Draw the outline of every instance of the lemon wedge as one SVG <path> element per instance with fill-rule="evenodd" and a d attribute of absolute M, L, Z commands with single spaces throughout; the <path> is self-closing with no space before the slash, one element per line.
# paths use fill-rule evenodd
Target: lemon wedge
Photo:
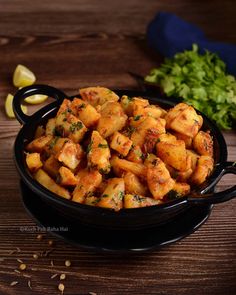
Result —
<path fill-rule="evenodd" d="M 15 118 L 15 116 L 12 105 L 13 98 L 14 98 L 12 94 L 8 94 L 6 99 L 5 102 L 5 109 L 6 113 L 9 118 Z M 27 114 L 27 106 L 21 105 L 21 108 L 24 113 Z"/>
<path fill-rule="evenodd" d="M 45 101 L 48 97 L 49 96 L 39 94 L 35 94 L 35 95 L 30 96 L 24 99 L 24 101 L 30 104 L 39 104 Z"/>
<path fill-rule="evenodd" d="M 16 68 L 13 75 L 13 82 L 14 86 L 19 87 L 23 87 L 31 85 L 36 81 L 36 78 L 33 72 L 28 69 L 28 68 L 24 66 L 19 64 Z"/>

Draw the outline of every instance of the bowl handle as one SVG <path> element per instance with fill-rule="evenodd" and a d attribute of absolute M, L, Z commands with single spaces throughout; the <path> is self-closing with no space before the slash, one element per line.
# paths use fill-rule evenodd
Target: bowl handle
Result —
<path fill-rule="evenodd" d="M 31 116 L 24 114 L 21 108 L 21 104 L 22 100 L 29 96 L 37 94 L 41 94 L 49 96 L 56 99 L 60 105 L 62 103 L 63 99 L 67 97 L 62 91 L 56 88 L 46 85 L 31 85 L 33 86 L 28 86 L 18 90 L 14 96 L 13 103 L 13 110 L 17 119 L 21 124 L 25 124 L 29 120 Z"/>
<path fill-rule="evenodd" d="M 236 185 L 235 185 L 230 188 L 220 192 L 216 193 L 204 194 L 194 193 L 190 194 L 187 198 L 187 202 L 193 204 L 204 204 L 202 203 L 209 204 L 214 204 L 224 202 L 236 197 Z M 214 185 L 221 179 L 223 175 L 231 173 L 232 174 L 236 174 L 236 162 L 225 162 L 223 165 L 223 169 L 221 173 Z"/>

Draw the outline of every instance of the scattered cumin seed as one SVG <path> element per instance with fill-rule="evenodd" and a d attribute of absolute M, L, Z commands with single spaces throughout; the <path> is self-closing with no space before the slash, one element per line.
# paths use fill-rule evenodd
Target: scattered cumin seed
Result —
<path fill-rule="evenodd" d="M 53 240 L 49 240 L 48 242 L 49 246 L 52 246 L 54 244 Z"/>
<path fill-rule="evenodd" d="M 16 281 L 12 281 L 10 284 L 10 286 L 14 286 L 18 284 L 20 282 Z"/>
<path fill-rule="evenodd" d="M 24 270 L 26 269 L 26 264 L 22 263 L 21 265 L 20 263 L 19 269 L 23 271 Z"/>
<path fill-rule="evenodd" d="M 89 292 L 89 295 L 97 295 L 97 293 L 93 292 Z"/>
<path fill-rule="evenodd" d="M 31 282 L 32 281 L 28 280 L 28 287 L 32 290 Z"/>
<path fill-rule="evenodd" d="M 15 251 L 17 250 L 11 250 L 9 253 L 9 255 L 11 255 L 17 252 Z"/>
<path fill-rule="evenodd" d="M 43 237 L 40 233 L 38 236 L 37 234 L 37 239 L 40 240 L 42 240 Z"/>
<path fill-rule="evenodd" d="M 50 262 L 51 266 L 54 266 L 54 263 L 52 259 Z"/>
<path fill-rule="evenodd" d="M 62 295 L 64 292 L 64 288 L 65 290 L 64 284 L 60 283 L 58 286 L 58 290 L 61 291 Z"/>
<path fill-rule="evenodd" d="M 72 266 L 71 265 L 71 261 L 70 260 L 66 260 L 65 262 L 65 266 L 68 267 Z"/>
<path fill-rule="evenodd" d="M 20 259 L 18 259 L 16 260 L 20 263 L 22 263 L 24 262 Z"/>
<path fill-rule="evenodd" d="M 34 267 L 32 267 L 31 270 L 33 271 L 37 271 L 38 269 Z"/>
<path fill-rule="evenodd" d="M 39 255 L 38 257 L 38 254 L 34 253 L 36 254 L 33 254 L 33 258 L 36 259 L 38 259 Z"/>
<path fill-rule="evenodd" d="M 17 249 L 17 252 L 21 252 L 21 250 L 18 246 L 16 249 Z"/>
<path fill-rule="evenodd" d="M 64 280 L 66 277 L 66 275 L 65 274 L 61 274 L 60 276 L 60 280 Z"/>
<path fill-rule="evenodd" d="M 53 279 L 59 275 L 57 274 L 53 274 L 51 277 L 51 279 Z"/>
<path fill-rule="evenodd" d="M 14 272 L 19 273 L 20 273 L 20 271 L 16 269 L 15 268 Z"/>

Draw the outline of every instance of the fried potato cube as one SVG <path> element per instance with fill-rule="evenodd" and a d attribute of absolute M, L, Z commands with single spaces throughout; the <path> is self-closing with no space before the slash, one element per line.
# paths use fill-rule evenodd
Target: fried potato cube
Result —
<path fill-rule="evenodd" d="M 68 99 L 64 99 L 61 105 L 60 106 L 60 107 L 57 113 L 57 116 L 62 113 L 67 113 L 68 111 L 69 110 L 70 110 L 71 101 Z"/>
<path fill-rule="evenodd" d="M 125 190 L 127 193 L 140 195 L 145 196 L 147 193 L 147 188 L 140 180 L 136 175 L 131 172 L 126 172 L 123 178 L 124 178 L 125 186 Z"/>
<path fill-rule="evenodd" d="M 122 108 L 119 103 L 115 102 L 108 102 L 103 105 L 100 112 L 101 114 L 101 118 L 99 119 L 97 127 L 97 131 L 105 138 L 106 138 L 111 135 L 116 131 L 118 131 L 122 129 L 125 125 L 127 120 L 127 116 L 124 112 Z"/>
<path fill-rule="evenodd" d="M 192 146 L 193 139 L 190 137 L 184 134 L 182 134 L 178 132 L 173 132 L 173 135 L 179 140 L 183 140 L 185 143 L 186 148 L 191 148 Z"/>
<path fill-rule="evenodd" d="M 136 163 L 128 161 L 124 159 L 121 159 L 117 157 L 115 157 L 112 162 L 111 164 L 113 168 L 118 169 L 129 172 L 131 172 L 136 175 L 140 177 L 146 177 L 146 168 L 143 164 L 139 163 Z"/>
<path fill-rule="evenodd" d="M 81 95 L 82 99 L 86 101 L 93 106 L 102 105 L 106 102 L 109 101 L 115 101 L 115 102 L 119 100 L 119 96 L 109 89 L 104 87 L 97 86 L 95 87 L 91 87 L 83 88 L 79 90 L 79 94 Z"/>
<path fill-rule="evenodd" d="M 124 208 L 128 209 L 131 208 L 137 208 L 150 206 L 157 205 L 162 203 L 162 201 L 153 199 L 154 198 L 139 196 L 141 195 L 126 194 L 124 197 Z"/>
<path fill-rule="evenodd" d="M 123 95 L 120 102 L 123 109 L 128 116 L 133 116 L 133 112 L 136 107 L 139 106 L 145 107 L 149 105 L 149 101 L 146 99 L 141 98 L 143 97 L 130 97 L 126 95 Z"/>
<path fill-rule="evenodd" d="M 186 153 L 187 151 L 187 157 L 190 157 L 191 162 L 190 163 L 190 168 L 194 171 L 196 167 L 197 162 L 200 156 L 194 151 L 192 150 L 188 150 L 187 148 Z"/>
<path fill-rule="evenodd" d="M 41 137 L 45 135 L 45 130 L 43 126 L 41 125 L 39 125 L 36 129 L 34 137 L 34 139 Z"/>
<path fill-rule="evenodd" d="M 123 178 L 113 178 L 108 181 L 108 184 L 103 193 L 98 203 L 97 202 L 97 206 L 107 208 L 114 209 L 112 210 L 119 211 L 123 206 L 123 199 L 125 190 L 125 186 Z"/>
<path fill-rule="evenodd" d="M 94 168 L 98 170 L 102 173 L 105 174 L 109 173 L 110 169 L 110 164 L 109 160 L 111 156 L 109 147 L 107 141 L 100 135 L 98 131 L 93 131 L 91 137 L 91 141 L 88 148 L 87 158 L 88 160 L 88 167 Z"/>
<path fill-rule="evenodd" d="M 202 117 L 196 113 L 195 109 L 191 106 L 189 106 L 183 103 L 180 103 L 170 110 L 169 111 L 165 117 L 166 121 L 166 127 L 167 129 L 171 129 L 178 132 L 188 136 L 192 138 L 197 134 L 202 125 L 203 121 Z"/>
<path fill-rule="evenodd" d="M 198 154 L 203 155 L 213 157 L 213 141 L 211 136 L 209 132 L 199 131 L 197 135 L 194 137 L 193 142 L 193 147 Z"/>
<path fill-rule="evenodd" d="M 97 204 L 99 201 L 101 199 L 95 196 L 89 196 L 89 195 L 85 197 L 84 204 L 92 206 L 97 206 Z"/>
<path fill-rule="evenodd" d="M 171 189 L 172 191 L 175 182 L 171 177 L 169 172 L 164 163 L 158 158 L 155 159 L 157 160 L 153 161 L 152 160 L 152 165 L 148 165 L 147 170 L 147 181 L 149 189 L 155 199 L 161 200 Z"/>
<path fill-rule="evenodd" d="M 190 180 L 192 184 L 198 185 L 202 184 L 211 173 L 213 170 L 214 161 L 212 157 L 208 156 L 200 156 L 200 157 L 198 160 L 195 170 L 194 170 Z"/>
<path fill-rule="evenodd" d="M 54 118 L 50 118 L 52 119 L 49 119 L 46 125 L 46 129 L 45 134 L 48 135 L 52 135 L 52 137 L 55 133 L 56 123 L 56 119 Z"/>
<path fill-rule="evenodd" d="M 124 156 L 127 156 L 132 145 L 132 141 L 127 137 L 120 133 L 121 132 L 116 131 L 112 136 L 111 140 L 110 147 L 115 150 L 120 154 Z"/>
<path fill-rule="evenodd" d="M 75 143 L 71 141 L 67 141 L 63 146 L 56 156 L 56 159 L 60 162 L 61 162 L 66 166 L 73 170 L 77 167 L 84 154 L 82 149 L 80 145 Z"/>
<path fill-rule="evenodd" d="M 84 124 L 87 128 L 96 125 L 101 116 L 95 108 L 91 105 L 85 101 L 82 100 L 78 98 L 74 98 L 71 104 L 71 109 L 74 115 L 78 117 Z"/>
<path fill-rule="evenodd" d="M 178 170 L 182 171 L 186 170 L 187 160 L 187 155 L 184 142 L 180 140 L 176 140 L 176 141 L 171 143 L 163 142 L 161 141 L 157 143 L 156 148 L 157 152 L 157 156 L 163 160 L 164 162 Z"/>
<path fill-rule="evenodd" d="M 64 144 L 71 140 L 68 138 L 62 138 L 58 136 L 54 136 L 46 145 L 44 148 L 44 150 L 48 156 L 52 155 L 56 155 L 62 148 Z"/>
<path fill-rule="evenodd" d="M 97 187 L 101 184 L 102 180 L 102 176 L 99 172 L 95 170 L 91 171 L 83 170 L 83 172 L 79 175 L 78 176 L 78 183 L 73 192 L 73 196 L 72 200 L 76 202 L 82 203 L 84 202 L 86 197 L 89 196 L 93 195 L 93 194 Z"/>
<path fill-rule="evenodd" d="M 73 186 L 77 185 L 78 181 L 78 180 L 75 176 L 71 170 L 63 166 L 61 166 L 58 172 L 59 172 L 59 183 L 64 186 Z"/>
<path fill-rule="evenodd" d="M 175 182 L 175 183 L 172 189 L 174 191 L 178 193 L 176 194 L 183 196 L 187 195 L 190 191 L 190 185 L 187 183 Z"/>
<path fill-rule="evenodd" d="M 156 145 L 159 140 L 159 135 L 160 135 L 158 130 L 154 128 L 151 128 L 147 130 L 145 138 L 145 141 L 143 145 L 143 149 L 144 153 L 153 153 L 155 149 Z"/>
<path fill-rule="evenodd" d="M 155 119 L 151 117 L 147 117 L 137 128 L 132 134 L 131 137 L 131 139 L 134 145 L 138 145 L 141 147 L 142 147 L 145 141 L 146 135 L 148 130 L 150 129 L 154 130 L 155 128 L 156 133 L 162 134 L 160 133 L 165 133 L 165 126 L 163 120 L 159 119 Z"/>
<path fill-rule="evenodd" d="M 158 142 L 162 142 L 171 143 L 176 142 L 176 138 L 173 134 L 167 133 L 162 133 L 164 134 L 159 134 L 157 140 Z"/>
<path fill-rule="evenodd" d="M 126 158 L 129 161 L 137 163 L 143 163 L 143 160 L 144 156 L 140 147 L 141 146 L 133 146 L 130 151 Z"/>
<path fill-rule="evenodd" d="M 52 138 L 51 134 L 46 136 L 42 136 L 38 138 L 37 138 L 32 141 L 26 146 L 26 150 L 30 152 L 36 152 L 41 153 L 44 149 L 44 148 L 47 144 Z"/>
<path fill-rule="evenodd" d="M 26 163 L 28 167 L 31 172 L 35 172 L 36 171 L 43 166 L 43 164 L 40 158 L 40 154 L 38 153 L 27 153 L 26 156 Z"/>
<path fill-rule="evenodd" d="M 64 198 L 69 199 L 71 198 L 70 194 L 67 190 L 56 183 L 44 170 L 40 169 L 35 173 L 34 178 L 34 179 L 49 190 L 58 195 Z"/>
<path fill-rule="evenodd" d="M 52 155 L 44 162 L 43 167 L 43 168 L 49 175 L 50 176 L 54 178 L 56 178 L 58 174 L 59 168 L 61 167 L 61 163 L 53 156 L 55 155 Z"/>
<path fill-rule="evenodd" d="M 156 119 L 161 117 L 165 113 L 167 113 L 164 110 L 157 106 L 153 105 L 142 106 L 140 105 L 135 105 L 133 112 L 133 116 L 136 117 L 141 117 L 141 116 L 145 117 L 149 116 L 154 118 Z"/>

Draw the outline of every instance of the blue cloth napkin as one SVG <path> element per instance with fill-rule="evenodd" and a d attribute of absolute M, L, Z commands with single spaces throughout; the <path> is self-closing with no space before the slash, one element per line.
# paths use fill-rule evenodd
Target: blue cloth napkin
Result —
<path fill-rule="evenodd" d="M 218 54 L 221 59 L 226 63 L 227 68 L 227 72 L 236 76 L 236 46 L 225 43 L 209 41 L 204 34 L 204 32 L 196 26 L 185 21 L 173 14 L 164 12 L 159 12 L 156 16 L 150 23 L 147 28 L 147 36 L 148 44 L 153 48 L 166 57 L 172 57 L 175 53 L 183 51 L 192 49 L 192 44 L 195 43 L 198 45 L 200 53 L 204 53 L 205 49 Z"/>

